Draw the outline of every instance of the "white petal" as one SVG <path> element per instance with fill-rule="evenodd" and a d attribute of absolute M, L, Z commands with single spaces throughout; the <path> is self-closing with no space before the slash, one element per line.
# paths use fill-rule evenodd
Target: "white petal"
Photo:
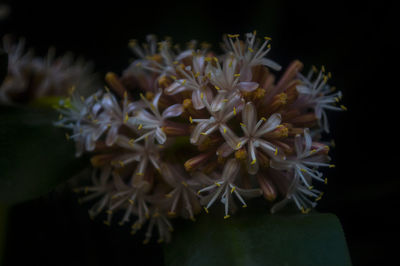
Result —
<path fill-rule="evenodd" d="M 238 173 L 240 169 L 240 166 L 236 159 L 230 159 L 225 165 L 222 175 L 222 179 L 224 180 L 228 180 L 232 182 L 233 182 Z"/>
<path fill-rule="evenodd" d="M 250 92 L 256 90 L 258 88 L 259 84 L 255 82 L 241 82 L 238 84 L 238 88 L 239 87 L 241 91 Z"/>
<path fill-rule="evenodd" d="M 192 97 L 192 102 L 195 109 L 198 110 L 204 108 L 205 105 L 204 104 L 201 98 L 201 92 L 199 90 L 195 90 L 194 92 L 193 90 Z M 203 96 L 204 98 L 204 95 Z"/>
<path fill-rule="evenodd" d="M 112 146 L 115 142 L 117 138 L 118 134 L 118 129 L 120 129 L 116 126 L 112 126 L 110 130 L 108 131 L 106 139 L 106 145 L 108 146 Z"/>
<path fill-rule="evenodd" d="M 219 128 L 221 134 L 228 144 L 232 149 L 237 149 L 238 143 L 239 143 L 239 139 L 235 134 L 229 127 L 225 125 L 220 125 Z"/>
<path fill-rule="evenodd" d="M 187 88 L 181 84 L 184 82 L 183 78 L 172 83 L 169 87 L 165 88 L 165 93 L 169 95 L 173 95 L 181 92 L 186 90 Z"/>
<path fill-rule="evenodd" d="M 305 85 L 297 85 L 296 88 L 299 93 L 304 94 L 312 94 L 312 90 L 310 89 L 311 88 Z"/>
<path fill-rule="evenodd" d="M 171 117 L 176 117 L 181 115 L 183 111 L 183 109 L 182 104 L 175 104 L 171 106 L 170 106 L 166 109 L 163 111 L 162 116 L 165 119 Z"/>
<path fill-rule="evenodd" d="M 275 62 L 271 60 L 266 58 L 262 58 L 261 60 L 261 64 L 266 66 L 277 71 L 280 71 L 281 70 L 281 66 Z"/>
<path fill-rule="evenodd" d="M 244 110 L 242 113 L 242 118 L 243 122 L 246 126 L 248 131 L 250 134 L 253 133 L 255 125 L 256 125 L 257 121 L 257 116 L 255 108 L 253 103 L 252 102 L 248 102 L 245 106 Z"/>
<path fill-rule="evenodd" d="M 164 144 L 167 138 L 166 134 L 161 130 L 162 129 L 158 127 L 156 128 L 156 132 L 155 136 L 158 142 L 158 143 L 163 144 Z"/>
<path fill-rule="evenodd" d="M 281 122 L 281 115 L 278 113 L 276 113 L 271 115 L 264 125 L 261 126 L 261 128 L 259 128 L 256 135 L 259 136 L 261 136 L 265 134 L 274 130 Z"/>

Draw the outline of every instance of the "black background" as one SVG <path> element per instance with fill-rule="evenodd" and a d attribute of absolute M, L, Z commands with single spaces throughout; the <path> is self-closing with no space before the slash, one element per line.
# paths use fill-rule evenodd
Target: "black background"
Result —
<path fill-rule="evenodd" d="M 397 232 L 398 220 L 394 217 L 399 209 L 398 189 L 400 181 L 396 165 L 399 161 L 398 128 L 398 85 L 396 71 L 398 67 L 395 37 L 399 34 L 395 22 L 398 15 L 391 1 L 340 2 L 336 1 L 260 1 L 226 2 L 220 5 L 210 1 L 181 2 L 127 1 L 112 1 L 104 3 L 97 1 L 28 1 L 14 0 L 9 2 L 12 12 L 8 20 L 0 22 L 0 34 L 10 33 L 27 38 L 28 47 L 34 47 L 38 55 L 44 55 L 49 46 L 55 46 L 60 54 L 69 50 L 94 62 L 98 71 L 103 74 L 110 70 L 120 73 L 127 65 L 132 55 L 127 46 L 128 40 L 132 38 L 143 40 L 146 34 L 154 33 L 162 37 L 168 35 L 181 44 L 191 39 L 210 41 L 216 48 L 223 33 L 243 33 L 257 29 L 261 34 L 273 37 L 271 57 L 285 67 L 294 59 L 299 59 L 305 63 L 306 69 L 313 64 L 319 66 L 323 64 L 334 74 L 331 83 L 344 92 L 344 103 L 348 108 L 347 112 L 331 114 L 331 136 L 336 140 L 336 147 L 331 153 L 337 167 L 329 172 L 329 184 L 326 195 L 317 209 L 322 212 L 331 212 L 337 215 L 343 226 L 354 265 L 384 265 L 392 262 L 396 256 L 398 236 Z M 139 240 L 130 236 L 127 228 L 108 228 L 99 221 L 91 222 L 86 215 L 86 207 L 78 206 L 75 196 L 65 193 L 51 193 L 39 199 L 16 206 L 11 210 L 6 247 L 6 265 L 17 265 L 28 258 L 30 265 L 124 265 L 142 261 L 142 265 L 162 265 L 162 248 L 154 243 L 143 247 Z"/>

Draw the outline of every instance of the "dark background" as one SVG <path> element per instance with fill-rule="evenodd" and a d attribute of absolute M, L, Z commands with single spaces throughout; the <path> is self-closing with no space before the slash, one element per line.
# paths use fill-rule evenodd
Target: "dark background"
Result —
<path fill-rule="evenodd" d="M 211 42 L 217 48 L 223 33 L 243 33 L 257 29 L 261 35 L 271 35 L 273 48 L 270 56 L 285 67 L 294 59 L 299 59 L 305 63 L 306 69 L 313 64 L 319 66 L 324 65 L 334 74 L 331 83 L 344 92 L 344 103 L 348 108 L 348 112 L 331 114 L 331 136 L 335 139 L 336 147 L 331 153 L 337 167 L 329 172 L 329 184 L 326 195 L 317 209 L 322 212 L 331 212 L 337 215 L 343 226 L 351 256 L 354 265 L 386 265 L 396 258 L 398 236 L 397 231 L 398 222 L 395 215 L 400 206 L 398 197 L 399 175 L 395 170 L 398 160 L 398 86 L 394 70 L 398 69 L 394 37 L 399 34 L 395 22 L 398 15 L 391 1 L 365 1 L 358 3 L 331 1 L 264 1 L 226 2 L 218 7 L 213 1 L 182 2 L 126 1 L 113 1 L 107 2 L 74 0 L 49 2 L 12 0 L 5 2 L 10 4 L 12 12 L 8 20 L 0 22 L 0 34 L 10 33 L 25 37 L 29 47 L 34 47 L 37 54 L 44 55 L 49 46 L 55 46 L 60 54 L 69 50 L 94 62 L 98 71 L 103 74 L 110 70 L 120 73 L 127 65 L 132 55 L 127 46 L 128 40 L 132 38 L 143 40 L 146 34 L 154 33 L 160 36 L 171 36 L 175 41 L 183 43 L 192 39 Z M 75 196 L 65 192 L 53 193 L 36 200 L 15 206 L 11 211 L 6 246 L 6 265 L 17 265 L 28 258 L 31 265 L 124 265 L 141 260 L 143 265 L 162 265 L 162 248 L 154 243 L 143 247 L 139 240 L 130 236 L 127 228 L 108 228 L 99 221 L 91 222 L 86 215 L 86 207 L 78 206 Z"/>

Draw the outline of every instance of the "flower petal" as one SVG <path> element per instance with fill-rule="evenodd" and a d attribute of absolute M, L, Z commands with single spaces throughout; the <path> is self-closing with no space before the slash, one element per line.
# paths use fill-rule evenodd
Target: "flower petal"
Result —
<path fill-rule="evenodd" d="M 251 92 L 255 90 L 259 87 L 259 84 L 255 82 L 241 82 L 238 84 L 238 88 L 239 87 L 241 91 L 247 92 Z"/>
<path fill-rule="evenodd" d="M 170 106 L 163 111 L 162 116 L 165 119 L 171 117 L 176 117 L 181 115 L 183 111 L 183 109 L 182 104 L 175 104 Z"/>
<path fill-rule="evenodd" d="M 274 113 L 276 114 L 272 114 L 264 125 L 261 126 L 257 132 L 256 136 L 261 136 L 265 134 L 274 130 L 281 122 L 281 115 L 278 113 Z"/>

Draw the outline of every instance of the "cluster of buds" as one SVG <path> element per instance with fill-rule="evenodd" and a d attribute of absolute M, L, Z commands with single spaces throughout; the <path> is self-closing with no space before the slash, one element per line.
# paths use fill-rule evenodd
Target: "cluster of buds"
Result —
<path fill-rule="evenodd" d="M 77 86 L 81 92 L 91 92 L 95 86 L 95 76 L 91 73 L 92 65 L 80 59 L 74 60 L 72 54 L 66 54 L 60 57 L 55 57 L 55 49 L 50 48 L 45 58 L 34 56 L 33 50 L 25 51 L 25 40 L 21 38 L 18 42 L 14 42 L 10 36 L 3 37 L 3 45 L 1 49 L 7 54 L 8 60 L 8 71 L 4 80 L 0 85 L 0 104 L 24 104 L 29 103 L 43 97 L 65 97 L 72 86 Z"/>
<path fill-rule="evenodd" d="M 345 106 L 337 104 L 342 96 L 326 83 L 332 74 L 313 67 L 306 77 L 300 74 L 302 63 L 298 61 L 291 63 L 277 82 L 271 71 L 279 71 L 282 67 L 266 57 L 271 48 L 269 36 L 258 40 L 255 32 L 246 34 L 243 41 L 236 35 L 224 35 L 223 54 L 218 56 L 209 50 L 209 45 L 203 43 L 199 47 L 194 40 L 183 50 L 168 39 L 160 42 L 153 35 L 147 36 L 147 42 L 140 47 L 134 39 L 129 45 L 138 57 L 119 77 L 114 73 L 108 73 L 105 78 L 108 86 L 87 98 L 79 96 L 76 91 L 60 103 L 60 120 L 56 124 L 72 131 L 66 138 L 76 141 L 77 155 L 90 151 L 93 168 L 92 185 L 75 189 L 87 195 L 81 197 L 82 202 L 97 200 L 88 212 L 92 218 L 102 212 L 106 213 L 105 224 L 110 225 L 113 220 L 118 220 L 120 225 L 130 222 L 133 234 L 144 225 L 148 224 L 144 244 L 151 239 L 154 228 L 158 228 L 159 242 L 170 240 L 171 218 L 181 217 L 193 220 L 202 209 L 207 213 L 216 202 L 223 203 L 225 220 L 239 207 L 247 207 L 247 199 L 262 196 L 273 204 L 270 212 L 274 212 L 291 200 L 301 212 L 307 213 L 324 194 L 313 186 L 314 182 L 328 183 L 319 169 L 323 167 L 333 167 L 328 156 L 329 146 L 318 141 L 320 131 L 329 131 L 325 110 L 344 110 Z M 141 89 L 140 99 L 134 100 L 136 90 Z"/>

